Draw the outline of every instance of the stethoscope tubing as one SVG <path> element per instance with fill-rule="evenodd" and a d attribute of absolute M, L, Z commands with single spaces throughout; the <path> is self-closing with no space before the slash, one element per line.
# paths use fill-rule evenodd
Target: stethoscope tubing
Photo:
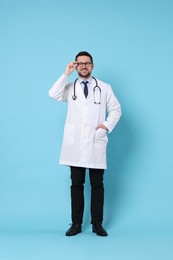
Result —
<path fill-rule="evenodd" d="M 96 88 L 98 88 L 100 93 L 100 99 L 101 101 L 101 88 L 99 86 L 97 81 L 95 77 L 92 76 L 92 77 L 95 81 L 96 85 L 93 89 L 94 95 L 94 104 L 100 104 L 100 100 L 99 102 L 96 102 L 95 99 L 95 92 Z M 72 98 L 74 101 L 77 99 L 76 92 L 76 83 L 78 79 L 78 77 L 74 82 L 74 90 Z"/>

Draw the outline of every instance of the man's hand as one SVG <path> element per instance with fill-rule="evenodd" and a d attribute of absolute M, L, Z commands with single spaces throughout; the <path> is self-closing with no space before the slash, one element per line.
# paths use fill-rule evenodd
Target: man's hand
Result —
<path fill-rule="evenodd" d="M 108 131 L 108 130 L 104 124 L 101 124 L 97 126 L 96 129 L 97 131 L 100 127 L 101 128 L 105 130 Z"/>
<path fill-rule="evenodd" d="M 77 63 L 78 62 L 74 61 L 70 63 L 69 63 L 66 68 L 65 73 L 68 77 L 75 69 L 77 65 Z"/>

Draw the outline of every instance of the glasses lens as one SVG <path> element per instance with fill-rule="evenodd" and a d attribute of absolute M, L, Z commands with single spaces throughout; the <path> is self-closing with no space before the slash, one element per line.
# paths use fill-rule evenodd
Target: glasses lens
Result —
<path fill-rule="evenodd" d="M 76 64 L 80 67 L 82 67 L 84 63 L 79 62 L 79 63 Z"/>
<path fill-rule="evenodd" d="M 91 62 L 87 62 L 85 63 L 88 68 L 91 64 Z"/>

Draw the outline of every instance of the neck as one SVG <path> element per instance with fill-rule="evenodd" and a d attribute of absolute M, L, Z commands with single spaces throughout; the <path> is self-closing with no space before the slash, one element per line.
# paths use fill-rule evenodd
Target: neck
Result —
<path fill-rule="evenodd" d="M 91 75 L 87 77 L 83 77 L 79 76 L 81 79 L 85 81 L 91 77 Z"/>
<path fill-rule="evenodd" d="M 83 80 L 85 81 L 91 77 L 92 76 L 91 73 L 84 75 L 86 76 L 79 74 L 81 73 L 78 73 L 78 77 L 79 77 Z"/>

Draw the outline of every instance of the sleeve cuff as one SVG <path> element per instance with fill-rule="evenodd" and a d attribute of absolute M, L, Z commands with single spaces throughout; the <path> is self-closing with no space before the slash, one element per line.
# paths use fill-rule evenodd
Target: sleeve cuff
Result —
<path fill-rule="evenodd" d="M 107 130 L 109 134 L 111 131 L 111 129 L 108 122 L 106 121 L 104 121 L 103 124 L 108 130 Z"/>

